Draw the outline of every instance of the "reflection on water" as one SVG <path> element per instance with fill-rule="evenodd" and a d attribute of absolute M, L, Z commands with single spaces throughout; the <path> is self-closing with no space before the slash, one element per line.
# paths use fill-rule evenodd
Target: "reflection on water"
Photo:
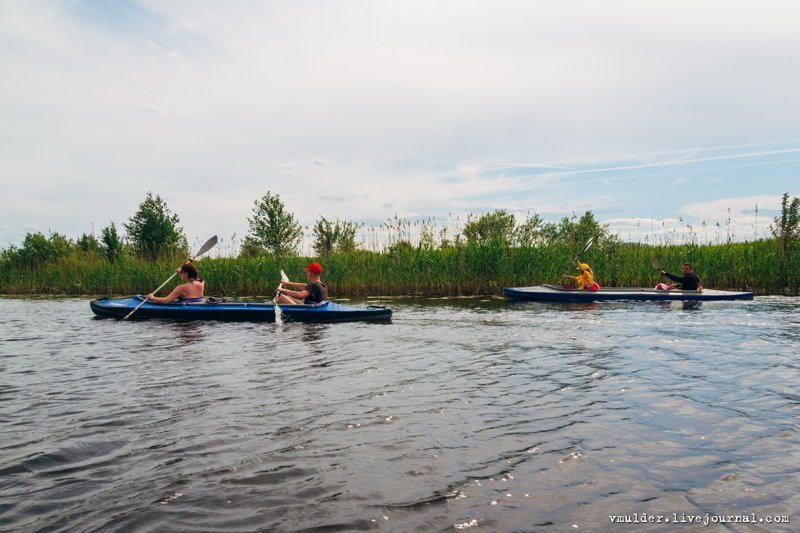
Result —
<path fill-rule="evenodd" d="M 330 363 L 325 353 L 325 344 L 324 340 L 331 325 L 324 324 L 303 323 L 299 325 L 302 332 L 302 342 L 306 344 L 310 352 L 315 358 L 315 362 L 312 363 L 312 366 L 324 367 L 329 365 Z"/>
<path fill-rule="evenodd" d="M 612 530 L 608 514 L 717 514 L 798 515 L 800 487 L 797 384 L 800 380 L 798 300 L 768 297 L 750 302 L 602 302 L 552 305 L 532 302 L 512 304 L 498 298 L 391 300 L 395 316 L 391 324 L 274 324 L 93 320 L 86 301 L 0 299 L 0 515 L 5 530 L 129 530 L 342 530 L 383 529 L 397 531 L 479 529 L 483 531 Z M 793 525 L 770 525 L 769 530 L 791 531 Z"/>
<path fill-rule="evenodd" d="M 175 340 L 184 346 L 190 346 L 197 343 L 201 343 L 205 338 L 204 323 L 200 321 L 178 322 L 180 321 L 169 321 L 165 323 L 167 328 L 173 333 Z"/>

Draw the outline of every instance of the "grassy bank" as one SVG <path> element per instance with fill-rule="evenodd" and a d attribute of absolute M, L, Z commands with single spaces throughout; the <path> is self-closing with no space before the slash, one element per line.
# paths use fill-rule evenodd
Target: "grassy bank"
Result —
<path fill-rule="evenodd" d="M 516 247 L 465 245 L 444 248 L 396 247 L 385 253 L 359 251 L 332 255 L 319 260 L 325 268 L 323 279 L 328 285 L 333 297 L 415 294 L 429 296 L 485 294 L 499 294 L 502 287 L 554 283 L 565 273 L 574 273 L 571 263 L 576 247 L 560 244 L 545 244 L 531 247 Z M 665 270 L 679 272 L 682 260 L 692 261 L 706 288 L 754 290 L 758 294 L 797 294 L 800 283 L 800 253 L 781 255 L 775 240 L 761 240 L 753 242 L 707 245 L 650 246 L 632 243 L 607 243 L 593 247 L 584 258 L 592 267 L 602 286 L 654 286 L 660 278 L 651 265 L 652 258 L 656 257 Z M 77 252 L 33 266 L 0 262 L 0 294 L 70 294 L 79 295 L 147 293 L 161 284 L 180 261 L 175 259 L 150 262 L 128 256 L 113 264 L 95 253 Z M 279 269 L 285 270 L 293 280 L 303 280 L 302 269 L 310 259 L 300 257 L 270 258 L 237 258 L 202 259 L 197 263 L 202 277 L 207 279 L 207 295 L 238 297 L 271 294 L 279 279 Z"/>

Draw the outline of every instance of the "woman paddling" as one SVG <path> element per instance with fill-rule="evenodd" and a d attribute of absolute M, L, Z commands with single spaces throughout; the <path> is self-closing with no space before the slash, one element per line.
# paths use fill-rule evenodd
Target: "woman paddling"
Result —
<path fill-rule="evenodd" d="M 584 289 L 594 291 L 599 289 L 599 285 L 594 282 L 593 274 L 590 266 L 586 263 L 580 263 L 579 260 L 575 260 L 576 269 L 580 272 L 578 276 L 565 275 L 561 277 L 573 281 L 574 285 L 564 285 L 564 288 L 568 288 L 582 290 Z"/>
<path fill-rule="evenodd" d="M 146 296 L 147 299 L 158 303 L 170 303 L 176 300 L 187 303 L 198 303 L 203 301 L 204 287 L 204 281 L 198 277 L 198 272 L 195 266 L 191 262 L 187 262 L 176 270 L 184 282 L 177 286 L 165 297 L 157 297 L 152 293 Z"/>

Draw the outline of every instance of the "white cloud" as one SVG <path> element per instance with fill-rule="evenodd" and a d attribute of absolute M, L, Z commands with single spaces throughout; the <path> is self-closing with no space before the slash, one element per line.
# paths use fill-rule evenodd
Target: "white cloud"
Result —
<path fill-rule="evenodd" d="M 242 232 L 253 201 L 269 189 L 282 195 L 303 221 L 313 221 L 317 215 L 382 219 L 397 211 L 402 217 L 503 206 L 518 212 L 531 208 L 556 217 L 585 209 L 630 215 L 641 199 L 618 185 L 633 168 L 672 168 L 715 160 L 796 155 L 798 146 L 775 143 L 795 136 L 800 110 L 793 104 L 800 89 L 800 70 L 787 68 L 800 53 L 796 32 L 800 17 L 800 5 L 789 1 L 770 4 L 675 2 L 667 9 L 653 3 L 581 4 L 581 10 L 560 2 L 465 4 L 461 1 L 337 3 L 234 3 L 137 0 L 125 6 L 142 14 L 124 20 L 88 3 L 74 3 L 54 14 L 52 3 L 33 0 L 5 5 L 0 25 L 0 66 L 8 83 L 0 84 L 0 185 L 11 207 L 1 215 L 13 227 L 30 218 L 77 235 L 91 223 L 126 220 L 148 189 L 177 200 L 170 205 L 185 218 L 187 232 L 205 234 L 211 224 L 222 233 Z M 312 200 L 299 189 L 300 178 L 315 188 Z M 320 197 L 344 197 L 348 202 L 323 202 Z M 88 196 L 96 207 L 86 210 Z"/>
<path fill-rule="evenodd" d="M 186 59 L 181 51 L 177 50 L 172 50 L 167 54 L 168 58 L 179 63 L 185 63 Z"/>
<path fill-rule="evenodd" d="M 678 176 L 673 182 L 675 184 L 683 184 L 687 182 L 687 180 L 686 178 L 682 176 Z"/>
<path fill-rule="evenodd" d="M 696 202 L 688 203 L 681 207 L 679 212 L 695 219 L 701 219 L 709 221 L 721 221 L 730 217 L 745 216 L 754 212 L 756 205 L 762 213 L 767 212 L 773 213 L 780 210 L 780 196 L 774 195 L 754 195 L 752 196 L 725 198 L 704 202 Z"/>
<path fill-rule="evenodd" d="M 721 227 L 726 233 L 730 231 L 740 238 L 765 237 L 769 235 L 769 227 L 775 215 L 780 212 L 780 195 L 754 195 L 752 196 L 725 198 L 704 202 L 694 202 L 686 204 L 679 211 L 692 223 L 696 231 L 705 223 L 707 227 Z"/>
<path fill-rule="evenodd" d="M 157 105 L 149 103 L 143 102 L 140 105 L 141 112 L 146 114 L 165 115 L 167 113 L 165 109 Z"/>

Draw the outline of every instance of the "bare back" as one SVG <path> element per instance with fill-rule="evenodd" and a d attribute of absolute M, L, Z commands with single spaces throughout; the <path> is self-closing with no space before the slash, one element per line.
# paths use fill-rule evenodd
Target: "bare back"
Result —
<path fill-rule="evenodd" d="M 184 300 L 187 299 L 202 298 L 204 293 L 204 282 L 194 279 L 193 279 L 175 287 L 170 293 L 170 294 L 163 298 L 156 298 L 153 300 L 162 303 L 168 303 L 180 299 Z"/>
<path fill-rule="evenodd" d="M 181 293 L 179 297 L 183 299 L 198 298 L 202 298 L 204 294 L 204 281 L 200 281 L 195 279 L 192 279 L 183 284 L 175 288 L 181 288 Z"/>

